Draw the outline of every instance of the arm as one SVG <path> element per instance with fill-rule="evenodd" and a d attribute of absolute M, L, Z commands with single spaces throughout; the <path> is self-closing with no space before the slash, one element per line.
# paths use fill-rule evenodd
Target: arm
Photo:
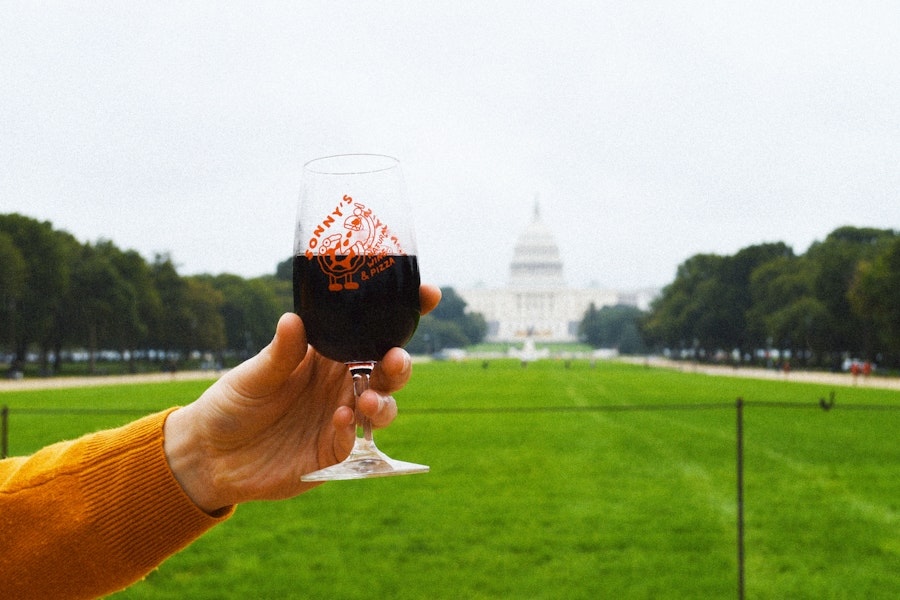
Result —
<path fill-rule="evenodd" d="M 168 466 L 163 449 L 162 427 L 169 411 L 143 418 L 123 427 L 88 435 L 78 440 L 49 446 L 29 457 L 0 461 L 0 535 L 4 549 L 0 554 L 0 598 L 91 598 L 119 589 L 142 577 L 167 557 L 231 514 L 229 509 L 212 516 L 199 509 L 182 490 Z"/>

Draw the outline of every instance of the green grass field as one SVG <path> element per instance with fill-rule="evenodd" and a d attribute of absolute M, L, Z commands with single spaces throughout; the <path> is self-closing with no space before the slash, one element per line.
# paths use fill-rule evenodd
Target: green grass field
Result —
<path fill-rule="evenodd" d="M 900 404 L 900 392 L 715 377 L 612 363 L 538 362 L 523 369 L 514 361 L 494 361 L 485 369 L 480 362 L 416 364 L 414 379 L 398 397 L 402 412 L 394 425 L 376 436 L 381 447 L 394 457 L 430 464 L 431 474 L 328 484 L 291 501 L 241 505 L 234 517 L 161 566 L 144 581 L 115 596 L 122 599 L 203 598 L 574 598 L 735 598 L 737 587 L 735 437 L 735 397 L 752 403 L 744 412 L 746 557 L 746 598 L 872 599 L 900 597 L 900 410 L 859 409 Z M 89 407 L 155 409 L 192 400 L 207 384 L 195 382 L 1 394 L 0 403 L 11 406 L 10 450 L 21 454 L 58 439 L 123 422 L 134 416 L 56 416 L 16 414 L 16 407 Z M 815 405 L 835 389 L 837 407 L 827 413 Z M 780 408 L 771 403 L 802 402 L 804 407 Z"/>

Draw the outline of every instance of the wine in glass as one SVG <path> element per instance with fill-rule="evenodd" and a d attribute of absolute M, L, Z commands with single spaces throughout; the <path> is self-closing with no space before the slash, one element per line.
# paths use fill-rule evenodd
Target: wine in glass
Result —
<path fill-rule="evenodd" d="M 393 157 L 369 154 L 326 156 L 306 163 L 302 176 L 293 264 L 294 306 L 305 325 L 308 342 L 323 356 L 346 364 L 353 378 L 356 399 L 367 389 L 371 370 L 390 348 L 404 345 L 415 331 L 420 316 L 419 289 L 420 282 L 410 210 L 399 162 Z M 382 453 L 373 443 L 371 422 L 357 410 L 357 436 L 351 453 L 342 463 L 301 476 L 304 481 L 341 480 L 426 472 L 430 467 L 395 460 Z"/>

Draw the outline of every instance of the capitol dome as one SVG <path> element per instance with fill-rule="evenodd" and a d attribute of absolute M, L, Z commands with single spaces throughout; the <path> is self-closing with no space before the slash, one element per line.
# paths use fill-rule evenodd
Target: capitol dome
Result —
<path fill-rule="evenodd" d="M 543 288 L 551 287 L 555 288 L 564 287 L 563 268 L 558 247 L 551 232 L 540 219 L 539 208 L 535 205 L 533 220 L 520 235 L 514 248 L 513 260 L 510 265 L 510 285 L 516 287 Z"/>
<path fill-rule="evenodd" d="M 525 340 L 547 342 L 572 342 L 578 339 L 579 326 L 591 305 L 598 309 L 619 304 L 637 305 L 637 295 L 592 286 L 570 288 L 565 285 L 562 262 L 559 249 L 550 230 L 541 220 L 538 206 L 535 204 L 533 219 L 518 238 L 513 253 L 508 284 L 502 288 L 491 288 L 480 286 L 460 291 L 469 312 L 482 314 L 488 327 L 486 341 L 519 343 Z"/>

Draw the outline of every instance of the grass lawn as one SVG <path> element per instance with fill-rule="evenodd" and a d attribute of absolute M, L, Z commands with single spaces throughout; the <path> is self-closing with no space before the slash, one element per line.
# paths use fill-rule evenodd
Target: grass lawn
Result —
<path fill-rule="evenodd" d="M 735 441 L 735 397 L 745 398 L 745 494 L 747 598 L 900 598 L 900 410 L 859 409 L 900 404 L 900 393 L 860 388 L 836 389 L 836 408 L 826 413 L 815 405 L 833 389 L 818 385 L 715 377 L 621 364 L 544 361 L 521 368 L 517 361 L 505 361 L 417 364 L 413 381 L 398 397 L 402 412 L 394 426 L 376 435 L 382 449 L 397 458 L 430 464 L 431 474 L 328 484 L 288 502 L 243 504 L 233 518 L 169 560 L 142 582 L 114 597 L 123 599 L 202 598 L 735 598 L 737 585 Z M 58 439 L 127 421 L 135 415 L 27 415 L 14 412 L 21 407 L 114 407 L 152 410 L 190 401 L 206 386 L 202 381 L 164 384 L 1 394 L 0 403 L 12 406 L 10 450 L 21 454 Z M 805 403 L 803 408 L 776 407 L 785 402 Z"/>

